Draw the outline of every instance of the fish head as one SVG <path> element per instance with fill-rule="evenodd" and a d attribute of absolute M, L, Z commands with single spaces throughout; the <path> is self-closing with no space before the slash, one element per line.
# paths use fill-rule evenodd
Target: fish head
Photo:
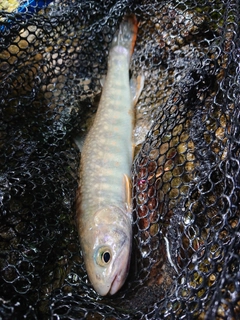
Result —
<path fill-rule="evenodd" d="M 127 213 L 119 207 L 114 206 L 110 206 L 96 212 L 90 229 L 88 227 L 88 241 L 82 241 L 84 259 L 89 279 L 95 290 L 102 296 L 109 294 L 113 295 L 121 288 L 127 278 L 130 262 L 132 229 L 131 220 Z"/>

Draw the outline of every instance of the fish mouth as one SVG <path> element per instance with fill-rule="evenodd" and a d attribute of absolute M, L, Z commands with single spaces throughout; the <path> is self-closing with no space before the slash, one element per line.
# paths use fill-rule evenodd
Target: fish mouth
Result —
<path fill-rule="evenodd" d="M 111 295 L 115 294 L 120 288 L 122 286 L 123 282 L 122 280 L 123 280 L 122 276 L 117 274 L 113 280 L 110 288 L 109 293 Z"/>
<path fill-rule="evenodd" d="M 128 261 L 126 267 L 122 269 L 117 273 L 113 279 L 111 286 L 109 290 L 108 294 L 112 295 L 116 293 L 123 285 L 128 275 L 128 274 L 130 267 L 130 256 L 129 254 Z"/>
<path fill-rule="evenodd" d="M 127 277 L 129 271 L 130 265 L 130 260 L 129 258 L 126 268 L 122 270 L 117 274 L 116 275 L 113 279 L 110 289 L 108 293 L 111 295 L 113 295 L 121 288 L 125 281 Z"/>

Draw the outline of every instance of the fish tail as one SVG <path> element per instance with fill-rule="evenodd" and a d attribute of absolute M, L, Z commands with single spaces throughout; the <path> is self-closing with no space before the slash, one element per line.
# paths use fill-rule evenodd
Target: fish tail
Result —
<path fill-rule="evenodd" d="M 137 36 L 138 25 L 136 17 L 134 14 L 131 14 L 129 15 L 124 16 L 119 28 L 115 35 L 112 43 L 112 47 L 119 46 L 126 48 L 130 53 L 130 56 L 133 52 Z"/>

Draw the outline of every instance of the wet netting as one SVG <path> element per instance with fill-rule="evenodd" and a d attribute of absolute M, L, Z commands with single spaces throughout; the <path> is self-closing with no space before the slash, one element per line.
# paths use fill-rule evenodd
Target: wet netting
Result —
<path fill-rule="evenodd" d="M 183 0 L 167 1 L 154 0 L 136 1 L 41 0 L 31 1 L 6 0 L 0 2 L 0 110 L 0 319 L 232 319 L 240 319 L 240 235 L 239 231 L 240 213 L 240 36 L 239 28 L 240 0 L 192 1 Z M 144 88 L 136 107 L 136 124 L 134 135 L 137 147 L 132 169 L 133 191 L 133 246 L 130 273 L 124 286 L 116 295 L 104 298 L 97 295 L 88 280 L 83 261 L 75 220 L 75 194 L 79 182 L 78 177 L 80 154 L 74 140 L 76 136 L 84 137 L 91 123 L 98 104 L 101 91 L 100 79 L 106 74 L 108 52 L 114 34 L 125 13 L 135 13 L 139 23 L 138 36 L 131 64 L 130 76 L 145 75 Z"/>

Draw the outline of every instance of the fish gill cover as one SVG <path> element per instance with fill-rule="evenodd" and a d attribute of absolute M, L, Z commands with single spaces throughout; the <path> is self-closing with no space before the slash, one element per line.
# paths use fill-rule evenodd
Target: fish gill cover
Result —
<path fill-rule="evenodd" d="M 240 236 L 239 232 L 240 210 L 240 35 L 239 28 L 240 0 L 192 1 L 76 1 L 72 0 L 40 1 L 9 1 L 2 2 L 0 24 L 0 260 L 0 319 L 237 319 L 240 313 Z M 79 153 L 73 139 L 77 135 L 84 135 L 90 125 L 97 107 L 101 90 L 100 79 L 106 72 L 108 52 L 112 38 L 123 16 L 130 12 L 134 12 L 139 22 L 139 30 L 130 70 L 133 76 L 143 73 L 145 77 L 144 88 L 136 108 L 135 139 L 138 147 L 132 167 L 134 234 L 130 274 L 123 288 L 113 297 L 99 297 L 92 288 L 87 278 L 76 229 L 74 202 L 78 181 Z"/>

